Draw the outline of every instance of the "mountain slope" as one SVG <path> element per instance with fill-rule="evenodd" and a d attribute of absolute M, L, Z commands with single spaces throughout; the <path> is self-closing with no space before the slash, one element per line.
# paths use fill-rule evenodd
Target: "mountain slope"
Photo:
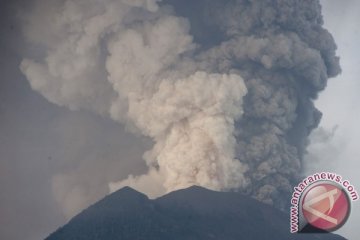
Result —
<path fill-rule="evenodd" d="M 128 187 L 122 189 L 104 198 L 75 217 L 67 224 L 49 236 L 46 240 L 156 240 L 205 240 L 209 239 L 224 240 L 237 240 L 241 239 L 252 240 L 274 239 L 281 240 L 323 239 L 330 240 L 339 240 L 344 238 L 331 234 L 306 235 L 302 234 L 290 234 L 288 215 L 262 203 L 238 193 L 224 192 L 217 192 L 194 186 L 189 188 L 173 192 L 154 200 L 150 200 L 144 195 Z"/>

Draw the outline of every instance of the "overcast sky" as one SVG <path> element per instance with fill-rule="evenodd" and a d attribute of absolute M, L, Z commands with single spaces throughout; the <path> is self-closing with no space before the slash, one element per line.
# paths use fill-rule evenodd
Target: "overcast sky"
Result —
<path fill-rule="evenodd" d="M 0 50 L 0 70 L 1 74 L 0 85 L 0 239 L 19 240 L 30 240 L 41 239 L 66 222 L 68 217 L 76 213 L 76 211 L 97 200 L 107 193 L 108 182 L 122 180 L 129 174 L 139 174 L 145 172 L 146 168 L 141 156 L 144 151 L 150 147 L 150 141 L 128 133 L 118 124 L 93 114 L 82 112 L 73 112 L 49 103 L 42 97 L 33 91 L 18 68 L 24 52 L 20 29 L 14 18 L 17 8 L 14 1 L 2 1 L 0 8 Z M 307 164 L 307 172 L 328 170 L 337 172 L 349 179 L 360 191 L 360 169 L 358 140 L 360 136 L 360 109 L 358 105 L 360 88 L 359 74 L 360 34 L 360 2 L 356 0 L 341 1 L 337 0 L 322 0 L 326 28 L 333 34 L 338 45 L 343 73 L 335 79 L 331 79 L 327 89 L 320 96 L 316 104 L 323 113 L 321 126 L 329 132 L 337 125 L 334 136 L 325 142 L 314 142 L 309 148 L 308 159 L 317 160 Z M 355 202 L 349 221 L 339 232 L 350 239 L 356 239 L 360 220 L 360 202 Z M 76 203 L 74 209 L 64 212 L 57 202 L 57 201 Z M 61 193 L 69 191 L 68 185 L 72 185 L 72 198 Z M 28 49 L 25 51 L 36 51 L 36 49 Z M 65 178 L 68 184 L 63 184 Z"/>
<path fill-rule="evenodd" d="M 127 177 L 129 173 L 138 174 L 145 171 L 145 164 L 141 157 L 146 147 L 146 140 L 138 138 L 128 133 L 118 124 L 93 114 L 82 112 L 73 112 L 50 103 L 38 94 L 31 90 L 29 84 L 18 68 L 22 57 L 20 53 L 24 53 L 23 44 L 18 24 L 14 20 L 17 7 L 13 1 L 1 2 L 0 11 L 1 24 L 0 44 L 1 48 L 0 63 L 1 80 L 0 91 L 0 219 L 0 239 L 13 240 L 29 240 L 42 239 L 67 221 L 67 217 L 76 214 L 71 209 L 66 212 L 60 206 L 71 202 L 74 209 L 79 210 L 108 193 L 108 182 L 120 180 Z M 68 191 L 73 192 L 71 199 L 63 194 Z M 73 189 L 64 189 L 71 185 Z M 21 2 L 22 8 L 25 3 Z"/>
<path fill-rule="evenodd" d="M 359 148 L 360 128 L 359 124 L 360 120 L 360 108 L 359 104 L 360 98 L 360 83 L 359 79 L 360 71 L 359 65 L 360 48 L 359 44 L 360 40 L 360 18 L 359 14 L 360 10 L 360 2 L 356 0 L 348 0 L 344 1 L 332 0 L 322 0 L 325 27 L 332 33 L 338 46 L 338 54 L 341 58 L 342 74 L 334 79 L 330 79 L 327 87 L 316 103 L 317 107 L 323 112 L 323 118 L 320 126 L 330 131 L 336 126 L 334 137 L 325 144 L 316 143 L 309 148 L 310 154 L 317 155 L 318 163 L 308 170 L 309 172 L 326 170 L 335 171 L 351 181 L 355 186 L 359 193 L 360 189 L 360 173 L 359 175 L 360 163 L 359 158 L 360 152 Z M 351 239 L 357 239 L 359 235 L 358 223 L 360 222 L 360 202 L 355 202 L 352 208 L 352 212 L 346 225 L 339 230 L 339 233 Z"/>

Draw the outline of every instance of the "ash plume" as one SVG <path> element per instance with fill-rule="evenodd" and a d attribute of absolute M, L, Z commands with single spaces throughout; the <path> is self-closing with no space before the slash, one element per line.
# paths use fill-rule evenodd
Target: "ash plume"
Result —
<path fill-rule="evenodd" d="M 313 101 L 326 86 L 327 78 L 336 76 L 340 72 L 339 61 L 335 54 L 336 46 L 330 33 L 322 27 L 323 23 L 319 1 L 311 0 L 227 0 L 168 1 L 144 0 L 84 0 L 50 1 L 38 0 L 29 15 L 25 17 L 24 32 L 30 44 L 41 50 L 36 56 L 29 56 L 23 60 L 20 67 L 34 89 L 51 102 L 74 110 L 83 109 L 99 113 L 125 125 L 128 130 L 151 138 L 154 143 L 153 148 L 146 152 L 143 157 L 149 168 L 149 173 L 141 176 L 131 176 L 119 182 L 109 184 L 112 191 L 128 184 L 153 196 L 193 185 L 200 185 L 211 189 L 242 191 L 264 202 L 283 207 L 292 187 L 301 176 L 303 156 L 306 148 L 308 135 L 319 123 L 322 114 L 315 107 Z"/>

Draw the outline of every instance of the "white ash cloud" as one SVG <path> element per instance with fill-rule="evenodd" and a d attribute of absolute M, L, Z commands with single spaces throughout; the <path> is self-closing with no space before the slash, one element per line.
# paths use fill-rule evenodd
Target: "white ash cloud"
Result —
<path fill-rule="evenodd" d="M 127 183 L 141 189 L 142 179 L 154 179 L 154 188 L 163 190 L 157 191 L 147 187 L 144 191 L 151 195 L 155 195 L 196 184 L 217 190 L 236 189 L 245 184 L 244 173 L 247 167 L 235 158 L 235 149 L 234 124 L 242 115 L 242 98 L 247 92 L 242 78 L 234 73 L 219 73 L 196 71 L 197 67 L 186 68 L 186 57 L 181 55 L 189 54 L 196 48 L 189 33 L 189 25 L 186 20 L 169 14 L 154 7 L 148 8 L 148 4 L 138 2 L 136 7 L 126 1 L 111 1 L 90 5 L 80 1 L 66 1 L 62 8 L 49 15 L 48 22 L 53 25 L 54 35 L 60 35 L 59 39 L 39 39 L 47 46 L 45 59 L 24 59 L 20 67 L 30 81 L 32 88 L 40 92 L 50 101 L 74 109 L 88 109 L 110 117 L 118 122 L 126 124 L 129 129 L 140 132 L 154 140 L 155 146 L 143 155 L 149 167 L 149 174 L 138 178 L 130 176 L 127 181 L 111 184 L 111 188 L 119 187 Z M 72 205 L 81 205 L 81 186 L 71 190 L 74 194 L 57 192 L 56 196 L 63 201 L 66 209 L 73 213 Z M 60 186 L 66 182 L 59 176 L 54 178 L 54 189 L 68 189 Z"/>
<path fill-rule="evenodd" d="M 338 59 L 335 55 L 336 46 L 331 36 L 322 26 L 321 8 L 318 1 L 250 1 L 240 0 L 222 1 L 198 0 L 193 6 L 188 1 L 130 1 L 126 0 L 86 1 L 81 0 L 49 1 L 38 0 L 24 31 L 31 43 L 43 50 L 41 56 L 30 56 L 22 61 L 21 70 L 27 77 L 32 87 L 50 101 L 73 110 L 82 109 L 93 111 L 123 124 L 130 130 L 151 138 L 154 142 L 154 147 L 143 155 L 149 169 L 148 175 L 131 176 L 127 179 L 109 184 L 112 190 L 128 184 L 153 196 L 195 184 L 218 190 L 241 190 L 265 202 L 284 205 L 284 197 L 290 193 L 291 187 L 300 177 L 303 156 L 309 134 L 318 124 L 321 114 L 314 106 L 313 101 L 319 92 L 325 88 L 327 79 L 339 73 Z M 44 8 L 48 9 L 46 14 L 37 14 Z"/>

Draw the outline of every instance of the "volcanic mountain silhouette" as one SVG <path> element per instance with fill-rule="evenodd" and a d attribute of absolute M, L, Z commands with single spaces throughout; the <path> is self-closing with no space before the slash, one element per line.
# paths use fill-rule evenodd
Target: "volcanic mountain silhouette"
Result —
<path fill-rule="evenodd" d="M 307 239 L 320 240 L 340 240 L 344 238 L 334 234 L 290 234 L 289 229 L 289 215 L 251 198 L 235 192 L 218 192 L 194 186 L 189 188 L 172 192 L 162 197 L 152 200 L 143 194 L 128 187 L 123 188 L 99 201 L 76 216 L 65 225 L 50 235 L 46 240 L 211 240 L 237 240 L 241 239 L 248 240 L 303 240 Z"/>

